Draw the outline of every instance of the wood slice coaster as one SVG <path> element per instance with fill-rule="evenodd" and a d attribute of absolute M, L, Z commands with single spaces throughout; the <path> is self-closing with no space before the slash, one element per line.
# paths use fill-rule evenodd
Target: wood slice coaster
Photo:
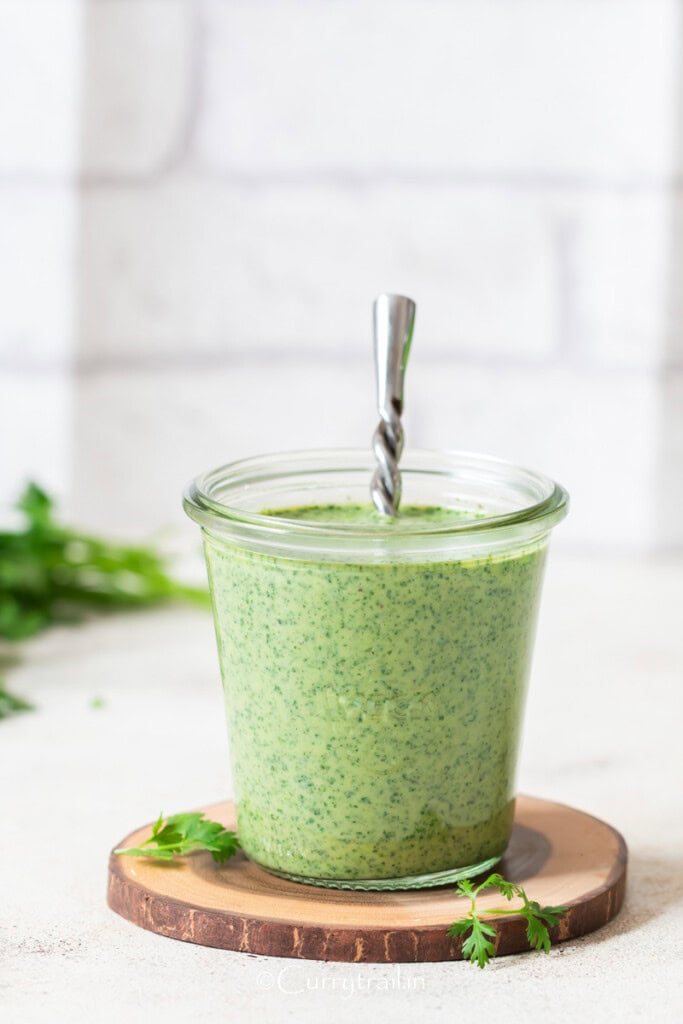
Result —
<path fill-rule="evenodd" d="M 108 903 L 114 911 L 141 927 L 175 939 L 247 953 L 344 962 L 423 962 L 461 959 L 462 940 L 448 937 L 447 926 L 467 911 L 469 902 L 454 895 L 453 886 L 398 892 L 362 892 L 325 889 L 295 883 L 273 876 L 250 862 L 241 852 L 224 865 L 215 865 L 209 853 L 198 852 L 169 863 L 110 855 Z M 550 935 L 554 944 L 599 929 L 617 914 L 624 899 L 627 851 L 623 837 L 609 825 L 571 807 L 530 797 L 518 797 L 512 841 L 498 869 L 504 877 L 525 887 L 528 897 L 544 905 L 566 905 L 569 910 Z M 507 955 L 529 949 L 522 917 L 490 917 L 497 930 L 497 955 Z M 203 808 L 208 817 L 235 829 L 234 804 L 223 803 Z M 116 846 L 135 846 L 150 835 L 150 825 L 130 834 Z M 497 891 L 479 897 L 478 907 L 496 907 L 505 902 Z"/>

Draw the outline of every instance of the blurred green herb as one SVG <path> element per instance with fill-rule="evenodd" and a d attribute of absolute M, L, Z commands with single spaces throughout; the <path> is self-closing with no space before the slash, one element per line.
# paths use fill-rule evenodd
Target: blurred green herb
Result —
<path fill-rule="evenodd" d="M 476 887 L 467 879 L 460 880 L 456 887 L 457 894 L 470 900 L 470 909 L 466 916 L 457 920 L 448 928 L 448 935 L 464 938 L 462 949 L 463 957 L 483 969 L 496 954 L 495 942 L 496 932 L 494 927 L 481 919 L 481 914 L 496 915 L 517 915 L 525 918 L 527 940 L 532 948 L 549 952 L 551 946 L 549 928 L 556 926 L 568 909 L 564 906 L 550 906 L 542 907 L 535 901 L 529 900 L 523 887 L 505 880 L 498 872 L 489 876 Z M 509 903 L 516 897 L 522 900 L 522 906 L 514 909 L 496 908 L 477 910 L 476 900 L 479 893 L 490 888 L 496 888 Z"/>
<path fill-rule="evenodd" d="M 24 514 L 24 528 L 17 531 L 0 531 L 0 642 L 16 643 L 32 637 L 52 624 L 77 623 L 93 613 L 142 608 L 176 599 L 208 604 L 206 591 L 181 584 L 167 574 L 163 557 L 149 547 L 124 545 L 69 529 L 56 520 L 52 499 L 34 483 L 29 483 L 16 506 Z M 28 703 L 8 692 L 0 677 L 0 718 L 31 708 Z"/>
<path fill-rule="evenodd" d="M 19 712 L 33 710 L 33 705 L 19 697 L 15 696 L 7 690 L 2 680 L 0 678 L 0 719 L 8 717 Z"/>
<path fill-rule="evenodd" d="M 222 824 L 209 820 L 200 812 L 172 815 L 164 821 L 162 814 L 152 828 L 152 835 L 138 847 L 115 849 L 114 854 L 168 860 L 172 860 L 176 855 L 182 856 L 199 849 L 210 851 L 214 860 L 218 863 L 223 863 L 232 857 L 240 846 L 235 832 L 226 829 Z"/>

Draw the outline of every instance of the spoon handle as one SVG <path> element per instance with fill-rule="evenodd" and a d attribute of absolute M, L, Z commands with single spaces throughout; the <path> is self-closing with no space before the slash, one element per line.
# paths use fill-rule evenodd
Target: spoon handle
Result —
<path fill-rule="evenodd" d="M 403 447 L 404 435 L 400 417 L 403 409 L 404 377 L 412 339 L 416 307 L 412 300 L 404 296 L 383 293 L 376 299 L 374 305 L 374 346 L 377 383 L 377 401 L 380 421 L 373 437 L 372 445 L 377 464 L 371 485 L 371 496 L 376 509 L 383 515 L 396 516 L 401 496 L 401 480 L 398 464 Z"/>

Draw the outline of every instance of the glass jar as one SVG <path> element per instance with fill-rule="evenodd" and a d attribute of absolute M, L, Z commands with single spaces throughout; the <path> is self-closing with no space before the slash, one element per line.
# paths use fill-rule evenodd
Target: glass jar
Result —
<path fill-rule="evenodd" d="M 202 528 L 227 711 L 240 842 L 246 854 L 266 870 L 300 882 L 337 888 L 396 889 L 442 884 L 491 868 L 503 855 L 513 825 L 516 761 L 546 550 L 551 529 L 567 514 L 567 492 L 544 476 L 482 455 L 408 450 L 402 460 L 403 497 L 399 516 L 392 520 L 373 511 L 368 497 L 374 458 L 364 451 L 332 450 L 267 455 L 233 463 L 198 477 L 185 493 L 185 510 Z"/>

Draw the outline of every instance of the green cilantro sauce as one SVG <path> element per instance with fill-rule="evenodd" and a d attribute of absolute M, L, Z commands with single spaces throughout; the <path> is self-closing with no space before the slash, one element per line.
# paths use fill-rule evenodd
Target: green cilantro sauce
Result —
<path fill-rule="evenodd" d="M 546 547 L 473 560 L 414 564 L 354 564 L 292 560 L 250 553 L 205 537 L 230 731 L 240 843 L 249 857 L 266 867 L 300 876 L 337 879 L 392 878 L 430 873 L 479 863 L 504 852 L 514 813 L 514 770 Z M 267 513 L 291 519 L 341 523 L 376 522 L 378 516 L 369 506 L 305 507 Z M 436 508 L 405 507 L 400 518 L 448 522 L 463 514 Z"/>

